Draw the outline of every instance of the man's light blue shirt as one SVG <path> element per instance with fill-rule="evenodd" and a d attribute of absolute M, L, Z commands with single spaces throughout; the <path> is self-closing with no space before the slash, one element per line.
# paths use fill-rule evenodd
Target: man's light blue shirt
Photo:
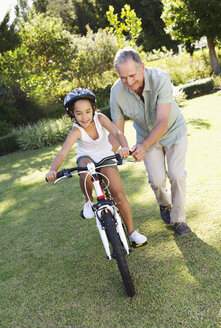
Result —
<path fill-rule="evenodd" d="M 168 74 L 160 69 L 148 67 L 149 68 L 145 68 L 144 77 L 144 89 L 142 94 L 144 99 L 144 103 L 137 94 L 132 91 L 122 83 L 121 79 L 118 79 L 112 87 L 110 98 L 111 116 L 113 121 L 118 121 L 125 117 L 127 117 L 135 122 L 133 124 L 136 130 L 137 136 L 137 143 L 142 142 L 149 134 L 156 124 L 156 110 L 158 104 L 171 103 L 171 110 L 169 120 L 168 128 L 167 132 L 163 135 L 159 141 L 163 145 L 169 147 L 182 137 L 186 132 L 186 126 L 184 118 L 179 107 L 175 101 L 173 95 L 172 85 Z"/>

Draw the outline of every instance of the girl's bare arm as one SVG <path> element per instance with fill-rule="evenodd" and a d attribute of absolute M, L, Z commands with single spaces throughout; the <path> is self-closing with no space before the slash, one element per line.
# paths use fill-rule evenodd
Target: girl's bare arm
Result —
<path fill-rule="evenodd" d="M 56 173 L 59 168 L 62 164 L 72 147 L 77 140 L 81 137 L 81 133 L 79 129 L 75 127 L 74 127 L 69 134 L 66 139 L 61 149 L 56 156 L 51 166 L 50 170 L 47 174 L 46 177 L 48 181 L 53 181 L 55 180 L 57 175 Z"/>
<path fill-rule="evenodd" d="M 113 137 L 117 139 L 122 148 L 119 152 L 122 157 L 127 157 L 129 154 L 129 146 L 126 138 L 124 134 L 116 127 L 108 117 L 103 114 L 100 114 L 99 112 L 99 120 L 101 124 L 104 128 L 108 130 L 108 131 Z"/>

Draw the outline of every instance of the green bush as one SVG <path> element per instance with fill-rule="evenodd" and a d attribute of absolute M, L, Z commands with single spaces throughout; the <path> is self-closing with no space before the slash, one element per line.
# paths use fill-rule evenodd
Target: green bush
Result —
<path fill-rule="evenodd" d="M 0 136 L 4 136 L 10 133 L 14 126 L 10 123 L 4 120 L 0 121 Z"/>
<path fill-rule="evenodd" d="M 149 58 L 154 58 L 148 55 L 146 63 L 147 66 L 157 67 L 168 73 L 171 79 L 172 83 L 176 86 L 187 83 L 189 81 L 202 79 L 210 77 L 212 73 L 211 67 L 209 63 L 209 56 L 207 48 L 206 50 L 195 51 L 192 57 L 188 53 L 184 52 L 177 55 L 172 55 L 171 51 L 167 53 L 166 49 L 163 53 L 154 52 L 158 53 L 159 59 L 152 61 L 148 61 Z"/>
<path fill-rule="evenodd" d="M 109 103 L 110 96 L 110 92 L 112 85 L 113 84 L 109 84 L 104 88 L 98 88 L 94 91 L 95 93 L 97 104 L 97 108 L 101 110 L 102 108 L 107 106 Z"/>
<path fill-rule="evenodd" d="M 61 141 L 63 142 L 70 131 L 73 123 L 68 116 L 63 116 L 62 118 L 55 120 L 56 119 L 51 119 L 40 121 L 34 125 L 28 125 L 24 127 L 15 128 L 12 134 L 0 138 L 0 155 L 6 154 L 14 151 L 19 148 L 24 150 L 41 148 L 41 147 L 55 144 Z M 187 96 L 190 97 L 196 94 L 210 91 L 214 87 L 214 82 L 213 78 L 209 78 L 182 85 L 174 88 L 174 97 L 177 103 L 180 105 L 184 102 Z M 111 86 L 111 83 L 104 88 L 100 88 L 96 90 L 97 106 L 100 111 L 109 117 L 110 117 L 110 111 L 109 98 Z"/>
<path fill-rule="evenodd" d="M 197 94 L 207 93 L 208 92 L 213 89 L 214 85 L 214 79 L 212 78 L 205 78 L 207 79 L 198 80 L 184 85 L 180 85 L 179 88 L 181 90 L 186 94 L 186 96 L 190 98 L 191 97 Z"/>
<path fill-rule="evenodd" d="M 44 147 L 42 146 L 47 146 L 55 144 L 60 141 L 64 141 L 71 129 L 73 122 L 71 122 L 70 118 L 66 116 L 62 118 L 57 120 L 50 120 L 40 121 L 34 125 L 28 125 L 24 127 L 20 127 L 14 130 L 13 132 L 15 136 L 18 145 L 20 149 L 26 150 L 31 149 L 38 149 Z"/>
<path fill-rule="evenodd" d="M 8 87 L 4 84 L 0 82 L 0 115 L 1 119 L 0 128 L 0 135 L 6 135 L 11 133 L 12 129 L 23 124 L 24 125 L 28 123 L 32 123 L 37 122 L 40 118 L 44 116 L 43 105 L 38 105 L 30 100 L 25 93 L 21 89 L 18 83 L 16 83 L 12 86 Z"/>
<path fill-rule="evenodd" d="M 16 138 L 14 133 L 11 133 L 11 134 L 1 137 L 0 138 L 0 156 L 13 152 L 19 149 L 19 147 L 17 143 Z"/>
<path fill-rule="evenodd" d="M 73 56 L 73 60 L 70 62 L 69 69 L 69 74 L 67 78 L 72 81 L 74 87 L 82 87 L 86 88 L 95 89 L 100 88 L 108 83 L 107 78 L 106 72 L 113 70 L 113 63 L 114 57 L 118 49 L 118 45 L 115 37 L 108 32 L 101 29 L 99 29 L 97 33 L 93 33 L 93 32 L 88 26 L 87 31 L 87 35 L 82 37 L 75 36 L 73 44 L 77 49 Z M 110 84 L 113 80 L 113 76 L 109 82 Z"/>

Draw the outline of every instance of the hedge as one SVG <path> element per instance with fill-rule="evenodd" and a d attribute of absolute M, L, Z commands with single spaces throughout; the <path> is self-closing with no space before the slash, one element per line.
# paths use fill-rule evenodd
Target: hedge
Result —
<path fill-rule="evenodd" d="M 198 94 L 207 93 L 213 89 L 214 85 L 214 79 L 212 78 L 207 78 L 203 79 L 191 82 L 183 85 L 179 85 L 178 88 L 184 92 L 188 98 L 193 97 L 193 96 Z"/>
<path fill-rule="evenodd" d="M 29 129 L 33 135 L 25 135 L 25 133 L 28 134 L 28 127 L 20 128 L 15 129 L 15 132 L 5 136 L 0 137 L 0 156 L 13 152 L 19 149 L 27 149 L 40 148 L 41 144 L 40 139 L 44 139 L 43 141 L 43 145 L 47 145 L 52 144 L 64 139 L 65 135 L 68 122 L 65 123 L 61 133 L 60 129 L 56 129 L 56 125 L 59 121 L 51 119 L 49 125 L 49 121 L 46 123 L 47 129 L 51 133 L 47 134 L 44 127 L 41 127 L 41 125 L 45 125 L 41 122 L 34 125 L 34 128 Z M 213 78 L 207 78 L 179 86 L 177 87 L 180 91 L 184 92 L 187 97 L 191 97 L 197 94 L 207 93 L 214 88 L 214 82 Z M 109 98 L 110 93 L 111 85 L 107 85 L 104 89 L 99 89 L 95 91 L 96 96 L 97 100 L 97 106 L 99 110 L 105 114 L 110 117 L 110 113 Z M 38 133 L 37 140 L 31 140 L 31 138 L 35 138 L 34 133 L 35 127 Z M 41 137 L 42 138 L 38 137 L 40 132 Z M 26 144 L 28 143 L 32 146 Z M 61 121 L 64 119 L 60 119 Z"/>
<path fill-rule="evenodd" d="M 14 133 L 13 133 L 0 137 L 0 156 L 13 152 L 19 149 L 19 145 L 18 144 Z"/>

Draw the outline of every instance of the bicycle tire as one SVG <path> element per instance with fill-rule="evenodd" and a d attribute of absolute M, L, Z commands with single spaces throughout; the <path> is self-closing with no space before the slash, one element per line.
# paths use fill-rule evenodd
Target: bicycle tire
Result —
<path fill-rule="evenodd" d="M 113 219 L 111 214 L 109 213 L 104 213 L 103 216 L 102 216 L 108 238 L 112 246 L 113 256 L 117 263 L 127 294 L 130 297 L 132 297 L 136 294 L 135 289 L 131 275 L 127 264 L 124 251 L 121 244 L 120 240 L 113 223 Z"/>

